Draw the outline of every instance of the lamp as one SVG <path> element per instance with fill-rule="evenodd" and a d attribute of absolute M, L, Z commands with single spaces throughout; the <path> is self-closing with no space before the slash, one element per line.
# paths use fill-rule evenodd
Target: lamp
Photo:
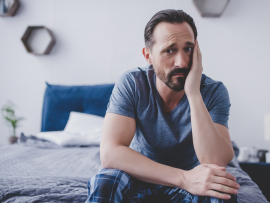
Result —
<path fill-rule="evenodd" d="M 223 13 L 229 2 L 229 0 L 193 0 L 193 2 L 200 13 L 202 17 L 220 17 L 222 13 Z"/>

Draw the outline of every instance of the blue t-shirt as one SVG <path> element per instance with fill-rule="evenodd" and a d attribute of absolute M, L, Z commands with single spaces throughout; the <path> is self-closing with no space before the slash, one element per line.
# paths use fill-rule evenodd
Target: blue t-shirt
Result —
<path fill-rule="evenodd" d="M 156 88 L 156 75 L 151 64 L 144 68 L 135 68 L 124 73 L 116 83 L 109 101 L 107 113 L 114 113 L 129 117 L 134 118 L 136 122 L 136 133 L 129 147 L 157 162 L 174 167 L 189 170 L 200 164 L 194 149 L 192 135 L 191 118 L 189 102 L 185 94 L 184 95 L 177 106 L 171 112 L 166 112 L 162 106 L 162 100 Z M 218 123 L 228 127 L 228 123 L 230 104 L 228 92 L 223 83 L 214 80 L 202 74 L 200 91 L 205 105 L 214 123 Z"/>

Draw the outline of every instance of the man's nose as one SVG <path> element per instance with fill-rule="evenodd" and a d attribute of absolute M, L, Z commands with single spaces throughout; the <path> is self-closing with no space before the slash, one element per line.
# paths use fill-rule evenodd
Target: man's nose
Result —
<path fill-rule="evenodd" d="M 179 67 L 182 68 L 187 68 L 187 59 L 184 55 L 184 54 L 180 52 L 181 53 L 177 53 L 175 57 L 175 63 L 174 65 Z"/>

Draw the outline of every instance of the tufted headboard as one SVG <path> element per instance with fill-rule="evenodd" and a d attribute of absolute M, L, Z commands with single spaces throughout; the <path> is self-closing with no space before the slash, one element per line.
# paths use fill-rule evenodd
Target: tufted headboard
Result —
<path fill-rule="evenodd" d="M 69 86 L 53 85 L 46 83 L 47 85 L 44 97 L 42 119 L 41 132 L 48 131 L 58 131 L 64 129 L 69 117 L 69 113 L 72 111 L 87 113 L 96 115 L 104 117 L 107 109 L 107 105 L 114 86 L 114 84 L 110 84 L 87 86 Z"/>

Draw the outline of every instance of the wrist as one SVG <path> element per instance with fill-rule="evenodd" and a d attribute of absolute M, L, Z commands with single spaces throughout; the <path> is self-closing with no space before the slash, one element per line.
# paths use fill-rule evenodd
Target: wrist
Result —
<path fill-rule="evenodd" d="M 188 186 L 187 178 L 188 180 L 187 175 L 188 177 L 188 171 L 183 171 L 182 178 L 181 189 L 183 189 L 187 191 L 188 191 L 187 184 Z"/>
<path fill-rule="evenodd" d="M 186 180 L 185 182 L 186 171 L 181 169 L 177 169 L 177 176 L 175 184 L 177 185 L 175 186 L 182 189 L 186 186 L 185 185 Z"/>
<path fill-rule="evenodd" d="M 202 98 L 200 91 L 192 93 L 186 93 L 186 95 L 190 103 L 191 102 L 201 100 Z"/>

